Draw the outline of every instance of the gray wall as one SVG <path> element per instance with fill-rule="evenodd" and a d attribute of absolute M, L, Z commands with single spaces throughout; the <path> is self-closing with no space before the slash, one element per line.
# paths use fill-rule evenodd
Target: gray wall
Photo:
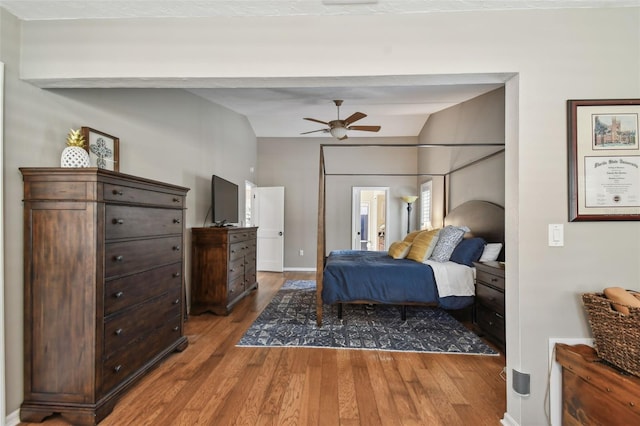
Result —
<path fill-rule="evenodd" d="M 419 136 L 420 144 L 460 144 L 505 143 L 505 88 L 499 88 L 483 95 L 431 115 Z M 447 184 L 449 190 L 448 199 L 444 198 L 443 190 L 444 184 L 443 178 L 436 177 L 433 184 L 434 224 L 440 224 L 444 213 L 466 201 L 476 199 L 489 201 L 505 207 L 505 153 L 499 153 L 478 163 L 462 169 L 449 175 Z M 455 169 L 477 158 L 496 152 L 495 148 L 489 147 L 467 148 L 463 147 L 452 149 L 429 148 L 421 149 L 417 168 L 422 172 L 444 166 Z M 429 178 L 419 178 L 420 184 Z"/>
<path fill-rule="evenodd" d="M 202 226 L 210 203 L 210 180 L 212 174 L 218 174 L 243 186 L 245 180 L 256 180 L 249 170 L 256 165 L 256 138 L 245 117 L 179 89 L 88 89 L 42 90 L 20 80 L 18 74 L 19 29 L 15 19 L 0 8 L 1 47 L 0 60 L 5 63 L 5 103 L 4 176 L 5 264 L 6 406 L 9 413 L 17 409 L 22 401 L 23 380 L 22 320 L 23 292 L 22 177 L 17 167 L 58 167 L 69 129 L 89 126 L 120 138 L 120 171 L 191 188 L 187 196 L 187 228 Z M 187 252 L 186 272 L 190 266 Z M 244 200 L 241 196 L 240 204 L 244 209 Z M 189 286 L 189 273 L 185 277 Z"/>
<path fill-rule="evenodd" d="M 331 144 L 337 147 L 325 147 L 325 159 L 328 174 L 361 172 L 384 173 L 402 172 L 412 174 L 416 171 L 417 162 L 414 148 L 394 152 L 390 157 L 388 150 L 372 149 L 369 155 L 363 155 L 361 149 L 339 148 L 341 144 L 330 138 L 260 138 L 258 142 L 258 186 L 285 186 L 285 253 L 284 264 L 286 269 L 314 270 L 316 265 L 318 188 L 320 144 Z M 390 241 L 400 239 L 406 230 L 406 207 L 398 197 L 417 193 L 415 177 L 369 176 L 327 176 L 326 203 L 327 250 L 338 249 L 347 249 L 351 247 L 351 220 L 352 186 L 390 186 L 390 216 L 387 222 L 387 234 Z M 418 138 L 359 138 L 349 138 L 349 143 L 415 144 Z M 299 255 L 300 248 L 305 252 L 304 256 Z"/>

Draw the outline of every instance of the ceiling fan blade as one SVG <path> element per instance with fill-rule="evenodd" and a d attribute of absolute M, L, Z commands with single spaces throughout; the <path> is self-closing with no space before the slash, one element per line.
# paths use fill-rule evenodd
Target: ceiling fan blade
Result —
<path fill-rule="evenodd" d="M 351 126 L 347 129 L 350 130 L 356 130 L 363 131 L 378 132 L 381 128 L 381 126 Z"/>
<path fill-rule="evenodd" d="M 319 120 L 312 118 L 305 118 L 303 119 L 311 121 L 326 125 L 329 125 L 329 123 Z"/>
<path fill-rule="evenodd" d="M 311 131 L 300 133 L 302 135 L 311 133 L 320 132 L 327 132 L 330 130 L 326 129 L 321 129 L 317 130 Z"/>
<path fill-rule="evenodd" d="M 347 126 L 352 123 L 366 117 L 367 115 L 363 113 L 359 112 L 356 112 L 344 120 L 345 126 Z"/>

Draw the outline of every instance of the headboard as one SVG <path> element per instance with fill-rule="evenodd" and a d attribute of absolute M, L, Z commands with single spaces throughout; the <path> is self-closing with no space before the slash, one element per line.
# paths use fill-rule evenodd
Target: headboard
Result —
<path fill-rule="evenodd" d="M 459 205 L 448 213 L 444 221 L 444 225 L 463 226 L 467 226 L 472 231 L 464 236 L 469 237 L 482 237 L 488 243 L 495 243 L 499 242 L 504 244 L 504 234 L 505 221 L 504 208 L 496 204 L 487 201 L 475 200 L 471 200 Z"/>

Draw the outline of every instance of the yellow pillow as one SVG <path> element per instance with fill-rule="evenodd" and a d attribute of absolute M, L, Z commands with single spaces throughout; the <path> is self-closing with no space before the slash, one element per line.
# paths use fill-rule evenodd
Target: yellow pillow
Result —
<path fill-rule="evenodd" d="M 436 229 L 429 231 L 424 231 L 415 237 L 412 244 L 407 258 L 416 261 L 421 262 L 429 258 L 438 240 L 440 229 Z"/>
<path fill-rule="evenodd" d="M 399 241 L 391 244 L 388 251 L 388 254 L 395 259 L 402 259 L 406 257 L 411 247 L 411 243 L 404 241 Z"/>
<path fill-rule="evenodd" d="M 412 243 L 417 235 L 425 231 L 423 230 L 417 230 L 419 231 L 414 231 L 406 235 L 403 241 L 405 242 Z"/>

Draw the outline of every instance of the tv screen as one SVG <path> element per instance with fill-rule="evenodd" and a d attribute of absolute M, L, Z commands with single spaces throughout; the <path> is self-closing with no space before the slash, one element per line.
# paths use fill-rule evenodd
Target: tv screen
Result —
<path fill-rule="evenodd" d="M 223 226 L 229 223 L 238 223 L 238 185 L 228 181 L 213 174 L 212 179 L 211 187 L 212 203 L 211 208 L 214 225 L 219 226 Z"/>

